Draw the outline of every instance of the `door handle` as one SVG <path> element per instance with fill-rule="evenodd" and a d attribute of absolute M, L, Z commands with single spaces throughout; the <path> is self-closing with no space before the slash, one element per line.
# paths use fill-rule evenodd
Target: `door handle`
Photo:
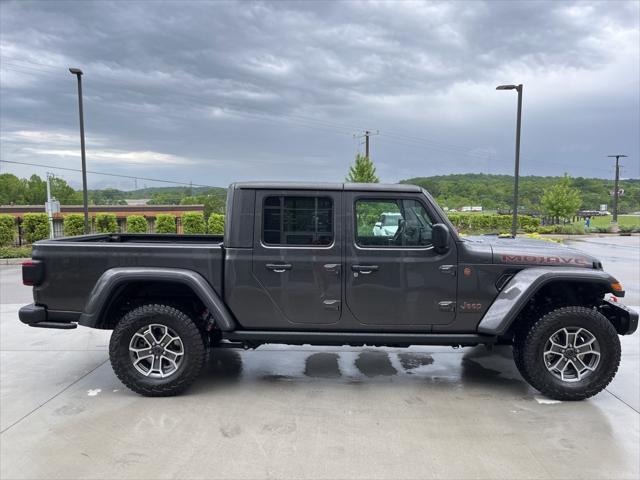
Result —
<path fill-rule="evenodd" d="M 352 271 L 357 272 L 361 274 L 367 275 L 377 271 L 379 270 L 379 266 L 377 265 L 352 265 L 351 267 Z"/>
<path fill-rule="evenodd" d="M 340 310 L 340 301 L 338 300 L 332 299 L 328 299 L 323 301 L 324 308 L 328 310 Z"/>
<path fill-rule="evenodd" d="M 282 273 L 293 268 L 291 264 L 266 264 L 265 267 L 270 270 L 277 273 Z"/>
<path fill-rule="evenodd" d="M 340 275 L 340 264 L 324 264 L 324 269 L 328 272 L 332 273 L 336 275 Z"/>
<path fill-rule="evenodd" d="M 454 265 L 441 265 L 440 267 L 439 265 L 439 270 L 441 273 L 450 275 L 455 276 L 456 274 L 456 266 Z"/>

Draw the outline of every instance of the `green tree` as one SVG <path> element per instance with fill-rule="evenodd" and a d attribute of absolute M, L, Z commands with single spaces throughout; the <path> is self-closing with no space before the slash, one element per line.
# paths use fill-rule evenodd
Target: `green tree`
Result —
<path fill-rule="evenodd" d="M 379 179 L 376 175 L 376 169 L 371 159 L 358 153 L 356 156 L 354 165 L 350 167 L 348 176 L 346 177 L 346 181 L 353 183 L 379 183 Z"/>
<path fill-rule="evenodd" d="M 49 237 L 49 224 L 47 214 L 43 213 L 26 213 L 23 217 L 22 227 L 25 239 L 27 243 L 32 243 L 39 240 L 45 239 Z"/>
<path fill-rule="evenodd" d="M 95 223 L 96 229 L 98 233 L 116 233 L 118 229 L 116 214 L 106 213 L 98 213 L 95 217 Z"/>
<path fill-rule="evenodd" d="M 0 205 L 24 204 L 24 199 L 25 187 L 24 182 L 20 180 L 16 175 L 5 173 L 0 175 Z"/>
<path fill-rule="evenodd" d="M 89 199 L 90 203 L 97 205 L 125 205 L 126 203 L 125 199 L 126 193 L 120 190 L 111 188 L 99 190 L 92 190 L 88 192 Z"/>
<path fill-rule="evenodd" d="M 75 236 L 84 234 L 84 216 L 80 214 L 68 214 L 63 217 L 63 231 L 65 236 Z"/>
<path fill-rule="evenodd" d="M 225 216 L 221 214 L 217 213 L 212 213 L 208 219 L 208 223 L 207 230 L 209 234 L 221 235 L 224 234 L 225 220 Z"/>
<path fill-rule="evenodd" d="M 224 214 L 226 206 L 226 196 L 225 192 L 217 192 L 215 193 L 210 193 L 202 195 L 188 196 L 183 198 L 180 203 L 182 205 L 197 205 L 201 204 L 204 205 L 204 216 L 208 219 L 212 213 Z"/>
<path fill-rule="evenodd" d="M 156 218 L 155 228 L 155 232 L 164 234 L 169 233 L 176 233 L 176 217 L 171 214 L 159 214 Z"/>
<path fill-rule="evenodd" d="M 34 174 L 28 180 L 24 180 L 25 184 L 25 192 L 24 196 L 26 204 L 33 205 L 43 205 L 46 201 L 46 181 Z"/>
<path fill-rule="evenodd" d="M 148 223 L 144 216 L 140 215 L 131 215 L 126 217 L 126 228 L 128 233 L 147 233 L 148 229 Z"/>
<path fill-rule="evenodd" d="M 67 183 L 63 178 L 53 177 L 50 180 L 52 197 L 56 198 L 62 205 L 83 204 L 82 193 L 76 191 L 71 187 Z"/>
<path fill-rule="evenodd" d="M 565 220 L 575 214 L 582 204 L 582 200 L 579 191 L 575 188 L 573 188 L 571 179 L 566 173 L 563 178 L 550 188 L 545 190 L 541 200 L 542 209 L 545 214 L 557 219 L 561 219 Z"/>
<path fill-rule="evenodd" d="M 185 234 L 202 234 L 206 233 L 206 226 L 203 213 L 198 212 L 187 212 L 182 216 L 183 232 Z"/>

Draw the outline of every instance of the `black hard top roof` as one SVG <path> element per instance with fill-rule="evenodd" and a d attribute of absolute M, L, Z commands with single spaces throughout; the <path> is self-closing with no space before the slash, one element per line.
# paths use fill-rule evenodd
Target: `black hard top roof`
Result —
<path fill-rule="evenodd" d="M 361 183 L 340 183 L 318 182 L 240 182 L 231 184 L 230 188 L 240 189 L 281 190 L 309 190 L 320 191 L 324 190 L 343 191 L 370 191 L 393 192 L 422 192 L 421 188 L 415 185 L 401 184 Z"/>

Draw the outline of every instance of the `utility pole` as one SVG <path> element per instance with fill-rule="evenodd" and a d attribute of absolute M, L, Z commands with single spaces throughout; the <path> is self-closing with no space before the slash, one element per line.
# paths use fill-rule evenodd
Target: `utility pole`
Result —
<path fill-rule="evenodd" d="M 48 217 L 49 225 L 49 238 L 52 239 L 54 238 L 53 225 L 53 215 L 51 207 L 51 197 L 50 178 L 52 174 L 50 172 L 46 172 L 46 179 L 47 201 L 47 207 L 46 209 Z"/>
<path fill-rule="evenodd" d="M 48 218 L 49 226 L 49 238 L 52 239 L 55 237 L 54 232 L 53 215 L 60 212 L 60 206 L 58 201 L 52 198 L 51 193 L 50 180 L 54 175 L 50 172 L 46 172 L 46 181 L 47 201 L 45 206 L 45 210 L 47 214 Z"/>
<path fill-rule="evenodd" d="M 369 145 L 370 131 L 366 130 L 368 131 L 365 131 L 365 155 L 368 159 L 369 157 Z"/>
<path fill-rule="evenodd" d="M 84 223 L 84 233 L 89 235 L 90 231 L 89 225 L 88 202 L 87 179 L 86 165 L 85 144 L 83 109 L 82 86 L 82 82 L 81 78 L 84 72 L 77 68 L 69 68 L 70 73 L 77 76 L 78 92 L 79 114 L 80 127 L 81 145 L 82 169 L 83 191 Z"/>
<path fill-rule="evenodd" d="M 626 158 L 627 156 L 623 154 L 619 154 L 615 155 L 608 155 L 609 158 L 616 158 L 615 173 L 615 179 L 613 197 L 613 215 L 612 224 L 613 230 L 617 231 L 618 217 L 618 209 L 619 187 L 619 169 L 620 171 L 619 160 L 621 158 Z"/>
<path fill-rule="evenodd" d="M 378 135 L 379 131 L 374 132 L 367 130 L 365 130 L 363 135 L 359 135 L 359 136 L 354 135 L 354 138 L 360 138 L 364 137 L 365 139 L 365 156 L 370 159 L 370 137 L 373 135 Z"/>

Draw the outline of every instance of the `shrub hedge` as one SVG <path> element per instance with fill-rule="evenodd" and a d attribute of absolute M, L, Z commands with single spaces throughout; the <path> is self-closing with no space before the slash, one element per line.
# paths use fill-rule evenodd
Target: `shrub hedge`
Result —
<path fill-rule="evenodd" d="M 118 229 L 116 214 L 106 213 L 98 213 L 95 217 L 95 225 L 97 233 L 116 233 Z"/>
<path fill-rule="evenodd" d="M 176 216 L 169 214 L 160 214 L 156 216 L 155 229 L 155 233 L 176 233 Z"/>
<path fill-rule="evenodd" d="M 75 236 L 84 234 L 84 216 L 80 214 L 68 214 L 63 217 L 63 232 L 65 236 Z"/>
<path fill-rule="evenodd" d="M 47 214 L 43 213 L 28 213 L 24 215 L 22 225 L 24 238 L 27 243 L 32 243 L 39 240 L 45 239 L 49 237 L 49 226 Z"/>
<path fill-rule="evenodd" d="M 506 232 L 510 231 L 512 223 L 512 217 L 508 215 L 469 213 L 457 213 L 453 212 L 448 214 L 449 219 L 460 232 L 481 232 L 485 233 Z M 540 219 L 538 218 L 526 215 L 518 215 L 518 228 L 530 233 L 536 231 L 540 226 Z"/>
<path fill-rule="evenodd" d="M 197 212 L 186 212 L 182 217 L 183 230 L 184 234 L 202 234 L 206 233 L 206 226 L 203 213 Z"/>
<path fill-rule="evenodd" d="M 0 247 L 0 259 L 15 258 L 27 258 L 31 257 L 32 250 L 31 246 L 25 246 L 17 247 L 9 246 Z"/>
<path fill-rule="evenodd" d="M 221 235 L 224 234 L 225 220 L 225 215 L 215 213 L 211 213 L 208 220 L 207 230 L 209 234 Z"/>
<path fill-rule="evenodd" d="M 147 233 L 148 229 L 148 223 L 144 216 L 140 215 L 131 215 L 126 217 L 126 225 L 127 233 Z"/>
<path fill-rule="evenodd" d="M 12 215 L 4 214 L 0 214 L 0 246 L 10 246 L 13 244 L 16 232 L 16 223 L 15 219 Z"/>

